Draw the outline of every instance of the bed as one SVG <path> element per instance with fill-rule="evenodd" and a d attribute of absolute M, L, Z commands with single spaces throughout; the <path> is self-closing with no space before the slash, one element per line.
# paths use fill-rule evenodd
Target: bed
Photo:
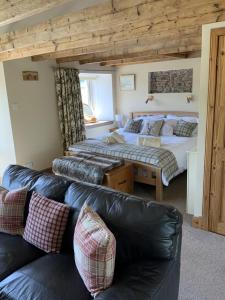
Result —
<path fill-rule="evenodd" d="M 156 186 L 156 201 L 162 201 L 163 197 L 163 185 L 168 186 L 170 181 L 179 174 L 187 169 L 187 152 L 195 147 L 196 147 L 197 137 L 188 137 L 166 136 L 161 136 L 161 147 L 157 151 L 166 151 L 171 153 L 171 157 L 174 156 L 177 162 L 177 166 L 170 175 L 166 177 L 166 168 L 170 163 L 170 168 L 173 167 L 171 158 L 167 160 L 163 166 L 147 159 L 147 158 L 151 156 L 153 149 L 143 148 L 136 146 L 139 134 L 125 132 L 123 128 L 122 128 L 117 131 L 124 136 L 126 143 L 124 146 L 120 145 L 114 146 L 114 152 L 111 151 L 111 148 L 100 144 L 98 138 L 94 141 L 87 141 L 87 145 L 80 145 L 76 144 L 70 147 L 69 151 L 66 152 L 66 155 L 72 155 L 77 151 L 95 149 L 96 153 L 106 154 L 110 156 L 116 156 L 126 152 L 126 147 L 132 148 L 136 152 L 142 151 L 138 157 L 133 156 L 119 156 L 125 158 L 127 162 L 132 162 L 134 169 L 134 181 Z M 175 115 L 181 117 L 183 116 L 198 117 L 198 113 L 193 112 L 161 111 L 157 111 L 155 112 L 132 112 L 130 116 L 132 119 L 145 116 L 166 115 Z M 146 157 L 142 160 L 141 154 Z"/>

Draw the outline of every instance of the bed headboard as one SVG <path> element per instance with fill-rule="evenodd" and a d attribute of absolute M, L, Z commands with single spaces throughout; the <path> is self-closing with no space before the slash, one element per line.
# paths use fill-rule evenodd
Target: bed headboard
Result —
<path fill-rule="evenodd" d="M 170 114 L 178 116 L 189 116 L 198 117 L 199 115 L 199 113 L 197 112 L 192 112 L 176 111 L 154 111 L 148 112 L 148 111 L 146 112 L 131 112 L 130 114 L 130 118 L 134 119 L 135 118 L 143 116 L 166 115 Z"/>

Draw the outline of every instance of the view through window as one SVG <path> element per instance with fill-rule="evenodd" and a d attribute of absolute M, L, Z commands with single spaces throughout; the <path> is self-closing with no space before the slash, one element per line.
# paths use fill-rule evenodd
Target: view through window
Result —
<path fill-rule="evenodd" d="M 87 123 L 91 123 L 99 121 L 109 121 L 113 120 L 113 101 L 112 78 L 112 74 L 84 73 L 80 73 L 80 82 L 82 99 L 84 112 L 85 122 Z"/>

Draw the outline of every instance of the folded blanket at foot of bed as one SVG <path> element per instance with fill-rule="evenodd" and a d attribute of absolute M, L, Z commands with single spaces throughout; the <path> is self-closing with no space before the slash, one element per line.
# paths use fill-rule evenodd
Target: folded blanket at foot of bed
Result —
<path fill-rule="evenodd" d="M 170 180 L 176 176 L 178 172 L 178 166 L 177 161 L 173 153 L 167 149 L 152 147 L 141 146 L 137 146 L 132 144 L 118 144 L 108 145 L 98 140 L 89 139 L 83 142 L 77 143 L 69 148 L 70 151 L 90 151 L 94 153 L 100 154 L 112 157 L 121 158 L 127 160 L 140 162 L 155 166 L 162 169 L 162 180 L 164 185 L 168 186 Z"/>
<path fill-rule="evenodd" d="M 58 175 L 65 176 L 72 179 L 101 185 L 103 181 L 105 172 L 106 172 L 116 167 L 120 166 L 124 164 L 124 159 L 115 159 L 106 157 L 88 152 L 81 151 L 74 156 L 65 157 L 57 158 L 53 161 L 52 168 L 54 173 Z"/>

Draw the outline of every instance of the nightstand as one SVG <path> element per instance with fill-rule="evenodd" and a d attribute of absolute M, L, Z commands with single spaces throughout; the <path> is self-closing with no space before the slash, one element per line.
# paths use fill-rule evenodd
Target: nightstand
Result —
<path fill-rule="evenodd" d="M 114 128 L 110 128 L 109 131 L 111 133 L 117 130 L 119 128 L 117 127 L 112 127 Z"/>

